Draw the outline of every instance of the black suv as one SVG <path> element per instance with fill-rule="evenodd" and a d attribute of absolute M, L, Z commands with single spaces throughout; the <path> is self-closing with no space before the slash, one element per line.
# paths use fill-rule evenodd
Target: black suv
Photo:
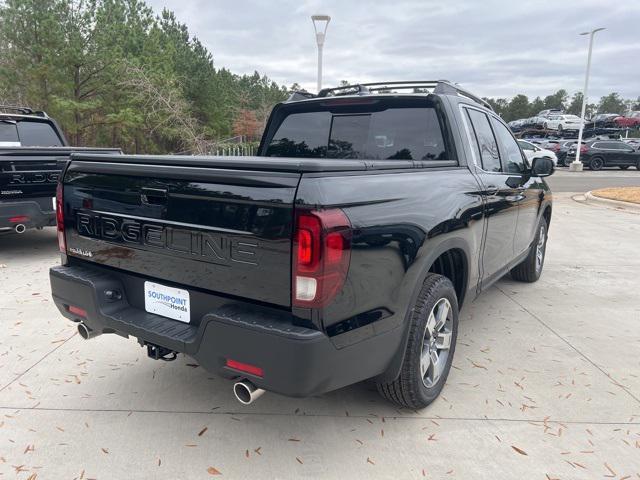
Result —
<path fill-rule="evenodd" d="M 299 93 L 273 108 L 256 157 L 106 156 L 75 154 L 65 170 L 58 190 L 59 236 L 62 264 L 50 270 L 53 299 L 62 315 L 75 322 L 83 339 L 111 333 L 135 336 L 151 358 L 171 360 L 180 352 L 195 358 L 205 369 L 235 380 L 234 393 L 241 402 L 250 403 L 265 390 L 293 396 L 315 395 L 372 378 L 385 398 L 411 408 L 424 407 L 437 397 L 450 371 L 458 332 L 458 310 L 508 272 L 517 280 L 534 283 L 541 275 L 552 209 L 551 194 L 543 177 L 554 172 L 551 159 L 537 158 L 529 165 L 508 127 L 485 101 L 447 81 L 364 84 L 324 90 L 317 95 Z"/>
<path fill-rule="evenodd" d="M 600 170 L 605 167 L 618 167 L 625 170 L 634 165 L 640 171 L 640 152 L 623 141 L 615 140 L 592 140 L 586 142 L 581 146 L 580 155 L 580 160 L 584 165 L 592 170 Z M 574 161 L 576 156 L 577 142 L 571 146 L 567 155 L 567 162 Z"/>

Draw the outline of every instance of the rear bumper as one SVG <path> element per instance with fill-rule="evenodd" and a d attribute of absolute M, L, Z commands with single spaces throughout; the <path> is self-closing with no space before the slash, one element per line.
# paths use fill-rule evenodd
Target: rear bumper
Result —
<path fill-rule="evenodd" d="M 150 343 L 190 356 L 207 370 L 227 378 L 247 378 L 260 388 L 290 396 L 307 396 L 320 394 L 379 375 L 386 370 L 402 342 L 402 332 L 399 328 L 338 349 L 328 336 L 319 331 L 293 325 L 291 313 L 231 300 L 203 315 L 198 324 L 186 324 L 153 314 L 131 305 L 117 273 L 110 270 L 77 266 L 51 267 L 50 276 L 53 299 L 60 312 L 69 319 L 76 322 L 82 321 L 96 333 L 113 333 L 136 337 L 141 344 Z M 230 369 L 226 365 L 227 358 L 263 368 L 264 376 L 260 377 Z M 83 319 L 68 311 L 69 304 L 87 311 L 87 317 Z M 122 292 L 122 298 L 116 300 L 108 299 L 105 294 L 106 289 Z"/>
<path fill-rule="evenodd" d="M 52 209 L 52 201 L 50 197 L 18 201 L 4 201 L 0 202 L 0 232 L 13 230 L 17 224 L 24 224 L 26 228 L 34 228 L 48 226 L 54 226 L 56 222 L 55 213 Z M 25 217 L 25 219 L 15 220 L 19 217 Z"/>

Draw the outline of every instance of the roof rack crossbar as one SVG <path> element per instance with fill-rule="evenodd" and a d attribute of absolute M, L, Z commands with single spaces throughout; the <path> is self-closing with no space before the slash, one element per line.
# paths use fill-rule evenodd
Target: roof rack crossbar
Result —
<path fill-rule="evenodd" d="M 34 112 L 32 108 L 12 105 L 0 105 L 0 110 L 9 111 L 13 111 L 18 112 L 24 114 L 33 114 Z"/>
<path fill-rule="evenodd" d="M 309 94 L 305 92 L 305 98 L 311 98 L 326 97 L 332 95 L 346 95 L 354 92 L 359 95 L 366 95 L 373 92 L 382 92 L 388 90 L 411 89 L 427 88 L 432 90 L 434 94 L 443 94 L 463 96 L 493 111 L 492 107 L 488 102 L 456 84 L 446 80 L 424 80 L 422 81 L 401 81 L 381 82 L 363 83 L 322 89 L 317 95 Z M 294 100 L 293 95 L 289 100 Z"/>
<path fill-rule="evenodd" d="M 337 87 L 330 88 L 326 88 L 319 91 L 316 97 L 326 97 L 330 94 L 344 90 L 355 90 L 355 93 L 359 95 L 366 95 L 370 93 L 370 91 L 367 87 L 368 84 L 355 84 L 351 85 L 345 85 Z M 344 95 L 348 94 L 352 92 L 347 92 L 342 94 Z"/>
<path fill-rule="evenodd" d="M 0 105 L 0 114 L 5 113 L 12 112 L 16 112 L 23 115 L 34 115 L 39 116 L 45 118 L 49 118 L 45 111 L 36 111 L 29 107 L 18 106 L 12 105 Z"/>

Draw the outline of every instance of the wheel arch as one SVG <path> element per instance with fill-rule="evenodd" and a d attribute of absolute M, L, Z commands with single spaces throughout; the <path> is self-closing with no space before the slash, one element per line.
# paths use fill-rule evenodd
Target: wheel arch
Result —
<path fill-rule="evenodd" d="M 409 317 L 421 289 L 427 276 L 432 273 L 443 275 L 452 281 L 458 302 L 459 311 L 468 293 L 474 286 L 469 284 L 471 251 L 466 240 L 459 238 L 449 238 L 448 240 L 431 249 L 423 265 L 425 266 L 414 287 L 403 323 L 399 328 L 403 328 L 403 338 L 401 344 L 385 372 L 376 377 L 376 381 L 388 383 L 396 379 L 400 372 L 408 341 L 409 325 Z"/>

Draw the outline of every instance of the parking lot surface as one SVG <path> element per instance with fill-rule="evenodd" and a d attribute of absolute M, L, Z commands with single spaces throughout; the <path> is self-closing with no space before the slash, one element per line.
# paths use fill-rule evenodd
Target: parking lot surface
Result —
<path fill-rule="evenodd" d="M 545 272 L 537 284 L 520 284 L 506 277 L 463 309 L 454 365 L 440 399 L 423 411 L 400 410 L 383 400 L 367 382 L 314 398 L 294 399 L 267 393 L 254 404 L 245 408 L 234 399 L 229 381 L 210 376 L 187 357 L 168 363 L 150 360 L 135 341 L 107 335 L 85 342 L 77 335 L 74 326 L 59 315 L 50 298 L 47 269 L 59 261 L 54 229 L 0 238 L 0 325 L 0 478 L 42 479 L 245 478 L 376 478 L 543 479 L 640 478 L 640 254 L 640 214 L 580 203 L 561 193 L 556 195 Z"/>
<path fill-rule="evenodd" d="M 587 170 L 578 173 L 574 172 L 569 172 L 567 168 L 560 167 L 556 170 L 555 174 L 547 179 L 552 191 L 556 193 L 563 192 L 584 192 L 600 188 L 638 186 L 640 185 L 640 171 L 632 168 L 626 171 L 623 171 L 616 168 L 609 168 L 599 171 L 593 171 Z"/>

